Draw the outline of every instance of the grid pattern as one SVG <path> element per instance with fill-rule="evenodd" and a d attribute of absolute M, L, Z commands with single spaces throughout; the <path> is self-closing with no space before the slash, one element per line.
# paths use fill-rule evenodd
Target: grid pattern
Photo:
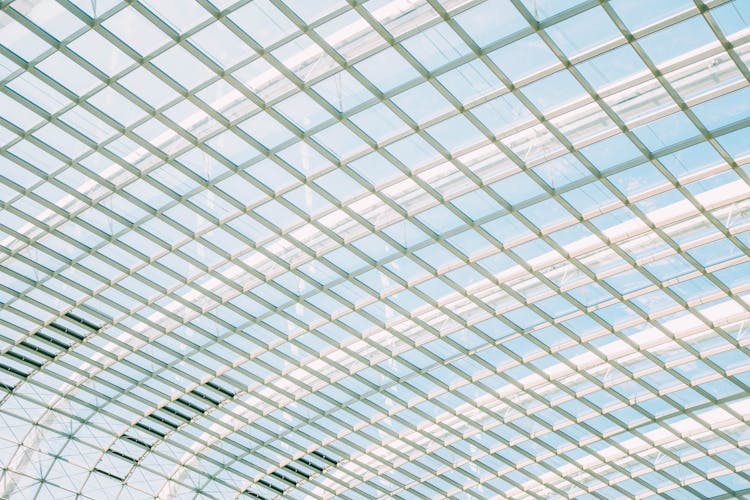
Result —
<path fill-rule="evenodd" d="M 0 497 L 23 498 L 590 498 L 733 498 L 750 493 L 750 179 L 750 0 L 585 0 L 0 0 Z"/>

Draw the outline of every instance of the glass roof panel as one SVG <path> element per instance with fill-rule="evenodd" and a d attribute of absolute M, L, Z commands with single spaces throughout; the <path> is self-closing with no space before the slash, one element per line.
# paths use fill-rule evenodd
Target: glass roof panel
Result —
<path fill-rule="evenodd" d="M 697 2 L 490 0 L 372 0 L 138 1 L 8 0 L 0 6 L 0 498 L 343 498 L 738 497 L 749 492 L 750 354 L 748 118 L 750 10 L 745 0 Z"/>

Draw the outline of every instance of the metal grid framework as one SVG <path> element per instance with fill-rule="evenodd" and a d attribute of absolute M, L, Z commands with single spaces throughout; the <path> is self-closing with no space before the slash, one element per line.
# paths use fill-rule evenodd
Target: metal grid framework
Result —
<path fill-rule="evenodd" d="M 0 0 L 0 498 L 495 498 L 736 497 L 750 491 L 750 334 L 750 179 L 750 0 L 685 1 L 469 0 Z"/>

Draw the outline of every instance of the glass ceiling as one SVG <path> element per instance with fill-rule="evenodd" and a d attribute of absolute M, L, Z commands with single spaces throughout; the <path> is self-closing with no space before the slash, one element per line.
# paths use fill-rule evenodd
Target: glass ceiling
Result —
<path fill-rule="evenodd" d="M 0 497 L 21 498 L 551 498 L 731 498 L 750 493 L 750 0 L 369 0 L 0 0 Z"/>

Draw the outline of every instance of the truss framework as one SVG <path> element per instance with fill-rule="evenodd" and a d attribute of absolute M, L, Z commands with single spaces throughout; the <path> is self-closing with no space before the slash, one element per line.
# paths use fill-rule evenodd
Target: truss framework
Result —
<path fill-rule="evenodd" d="M 0 497 L 17 497 L 364 498 L 731 497 L 749 491 L 750 193 L 746 166 L 750 157 L 750 1 L 713 1 L 375 0 L 15 1 L 0 1 L 0 396 Z"/>

